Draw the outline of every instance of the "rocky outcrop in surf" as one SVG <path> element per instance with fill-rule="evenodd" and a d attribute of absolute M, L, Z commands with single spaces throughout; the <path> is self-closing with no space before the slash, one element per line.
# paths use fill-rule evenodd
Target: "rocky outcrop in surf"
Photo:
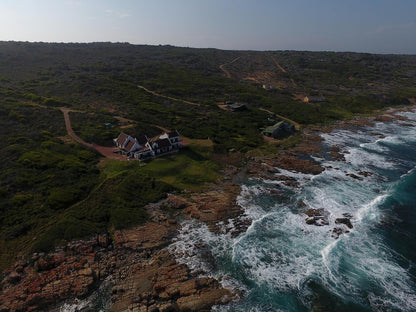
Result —
<path fill-rule="evenodd" d="M 196 217 L 214 226 L 218 221 L 240 213 L 233 197 L 239 190 L 237 185 L 227 184 L 205 194 L 192 194 L 190 201 L 180 196 L 170 196 L 165 200 L 151 207 L 152 222 L 128 230 L 116 231 L 111 235 L 98 235 L 92 239 L 72 242 L 50 254 L 33 254 L 31 259 L 20 258 L 14 267 L 4 272 L 4 277 L 1 283 L 0 311 L 32 311 L 56 308 L 63 302 L 76 298 L 85 299 L 105 280 L 111 276 L 111 285 L 104 296 L 108 297 L 109 307 L 113 311 L 208 311 L 214 305 L 228 302 L 235 299 L 239 294 L 225 289 L 215 278 L 201 277 L 192 273 L 186 265 L 178 263 L 166 247 L 170 244 L 179 226 L 175 218 L 184 210 L 185 215 Z M 85 304 L 85 308 L 94 309 L 94 302 Z"/>

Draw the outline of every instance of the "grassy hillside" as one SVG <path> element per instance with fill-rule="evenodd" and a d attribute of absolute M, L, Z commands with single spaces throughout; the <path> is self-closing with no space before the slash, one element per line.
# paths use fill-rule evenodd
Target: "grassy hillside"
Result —
<path fill-rule="evenodd" d="M 263 108 L 291 119 L 303 125 L 327 123 L 388 106 L 409 104 L 408 98 L 416 98 L 416 56 L 378 55 L 347 53 L 276 51 L 262 52 L 180 48 L 169 46 L 141 46 L 126 44 L 94 43 L 88 44 L 61 44 L 0 42 L 0 138 L 3 142 L 0 154 L 0 267 L 5 267 L 18 251 L 47 250 L 55 244 L 78 237 L 138 224 L 146 220 L 145 204 L 162 198 L 169 192 L 185 189 L 201 189 L 205 184 L 218 179 L 222 163 L 227 157 L 217 157 L 233 150 L 244 153 L 266 145 L 259 130 L 275 122 Z M 57 108 L 63 105 L 76 111 L 70 113 L 74 131 L 86 141 L 108 146 L 120 130 L 136 136 L 145 133 L 150 137 L 159 134 L 161 127 L 177 130 L 194 143 L 179 155 L 158 159 L 144 165 L 137 162 L 100 161 L 99 155 L 71 141 L 66 135 L 63 115 Z M 227 101 L 247 103 L 248 110 L 241 112 L 225 111 L 217 106 Z M 326 102 L 309 104 L 299 100 L 310 95 L 325 96 Z M 271 85 L 270 91 L 262 88 L 263 84 Z"/>

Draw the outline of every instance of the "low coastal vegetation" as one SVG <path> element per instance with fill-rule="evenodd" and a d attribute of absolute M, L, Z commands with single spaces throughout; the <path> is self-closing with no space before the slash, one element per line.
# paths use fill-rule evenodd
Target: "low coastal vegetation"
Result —
<path fill-rule="evenodd" d="M 300 141 L 299 133 L 281 141 L 265 142 L 261 130 L 280 120 L 271 117 L 269 111 L 305 126 L 327 124 L 359 114 L 367 114 L 384 107 L 410 104 L 416 96 L 416 57 L 351 53 L 307 52 L 282 51 L 278 52 L 223 51 L 212 49 L 197 49 L 101 43 L 87 44 L 61 44 L 0 42 L 0 138 L 2 142 L 0 157 L 0 269 L 8 266 L 18 252 L 45 251 L 65 241 L 141 224 L 147 220 L 146 204 L 163 199 L 167 193 L 187 190 L 198 191 L 221 178 L 221 169 L 237 155 L 270 153 L 292 147 Z M 190 142 L 180 153 L 145 162 L 104 159 L 96 152 L 76 143 L 67 135 L 63 116 L 58 107 L 71 108 L 69 114 L 74 132 L 85 141 L 110 147 L 113 139 L 125 128 L 133 137 L 145 133 L 150 137 L 160 134 L 164 128 L 175 129 Z M 225 111 L 218 106 L 228 101 L 244 103 L 248 108 L 240 112 Z M 325 97 L 323 102 L 306 103 L 302 99 L 310 94 Z M 143 86 L 155 93 L 150 93 L 139 86 Z M 276 59 L 284 70 L 276 66 Z M 222 71 L 225 67 L 230 77 Z"/>

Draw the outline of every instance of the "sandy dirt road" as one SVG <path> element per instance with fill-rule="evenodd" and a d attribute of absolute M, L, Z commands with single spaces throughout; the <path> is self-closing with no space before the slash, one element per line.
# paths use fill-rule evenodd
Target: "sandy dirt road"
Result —
<path fill-rule="evenodd" d="M 117 154 L 112 151 L 116 150 L 112 147 L 106 147 L 91 143 L 86 142 L 82 139 L 73 131 L 69 115 L 69 112 L 74 112 L 76 111 L 65 107 L 61 107 L 63 108 L 60 108 L 64 116 L 65 124 L 68 135 L 72 137 L 78 143 L 83 145 L 88 148 L 93 149 L 97 151 L 102 155 L 107 158 L 120 160 L 123 161 L 129 160 L 127 158 L 119 154 Z"/>

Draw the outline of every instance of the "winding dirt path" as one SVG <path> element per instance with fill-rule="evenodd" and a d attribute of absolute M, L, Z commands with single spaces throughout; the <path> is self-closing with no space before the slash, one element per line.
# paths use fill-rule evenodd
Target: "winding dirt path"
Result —
<path fill-rule="evenodd" d="M 224 72 L 227 77 L 227 78 L 231 78 L 231 75 L 228 70 L 225 69 L 224 66 L 231 64 L 235 62 L 242 57 L 238 57 L 234 59 L 231 62 L 220 65 L 219 68 Z"/>
<path fill-rule="evenodd" d="M 94 148 L 92 144 L 86 142 L 78 136 L 77 135 L 73 130 L 71 124 L 69 116 L 69 112 L 74 112 L 76 111 L 66 108 L 63 107 L 59 109 L 62 111 L 62 112 L 64 116 L 65 124 L 68 135 L 69 135 L 77 142 L 89 148 Z"/>
<path fill-rule="evenodd" d="M 281 119 L 285 120 L 295 125 L 295 129 L 298 130 L 300 130 L 301 126 L 300 124 L 288 118 L 281 115 L 275 113 L 269 110 L 262 108 L 258 108 L 261 110 L 267 112 L 276 116 L 280 118 Z"/>
<path fill-rule="evenodd" d="M 271 58 L 279 69 L 284 73 L 288 73 L 287 72 L 277 61 L 272 55 Z"/>
<path fill-rule="evenodd" d="M 127 158 L 122 156 L 123 155 L 113 153 L 114 149 L 115 148 L 102 146 L 92 143 L 88 143 L 86 142 L 82 139 L 74 132 L 72 128 L 71 123 L 69 116 L 69 112 L 79 112 L 81 111 L 72 110 L 68 108 L 64 107 L 62 107 L 58 109 L 60 109 L 64 116 L 65 124 L 68 135 L 72 137 L 78 143 L 83 145 L 88 148 L 93 149 L 94 149 L 98 152 L 103 156 L 107 158 L 120 160 L 123 161 L 129 160 Z"/>
<path fill-rule="evenodd" d="M 150 90 L 145 87 L 141 85 L 138 85 L 138 87 L 142 89 L 148 93 L 149 93 L 156 96 L 172 100 L 182 102 L 188 104 L 197 106 L 201 106 L 201 104 L 181 99 L 171 97 L 164 95 L 161 94 L 154 91 Z"/>
<path fill-rule="evenodd" d="M 270 55 L 271 58 L 276 65 L 283 73 L 287 73 L 287 70 L 281 66 L 275 58 L 274 56 Z M 289 77 L 290 80 L 293 85 L 293 86 L 297 87 L 297 85 L 293 79 L 294 78 Z"/>

